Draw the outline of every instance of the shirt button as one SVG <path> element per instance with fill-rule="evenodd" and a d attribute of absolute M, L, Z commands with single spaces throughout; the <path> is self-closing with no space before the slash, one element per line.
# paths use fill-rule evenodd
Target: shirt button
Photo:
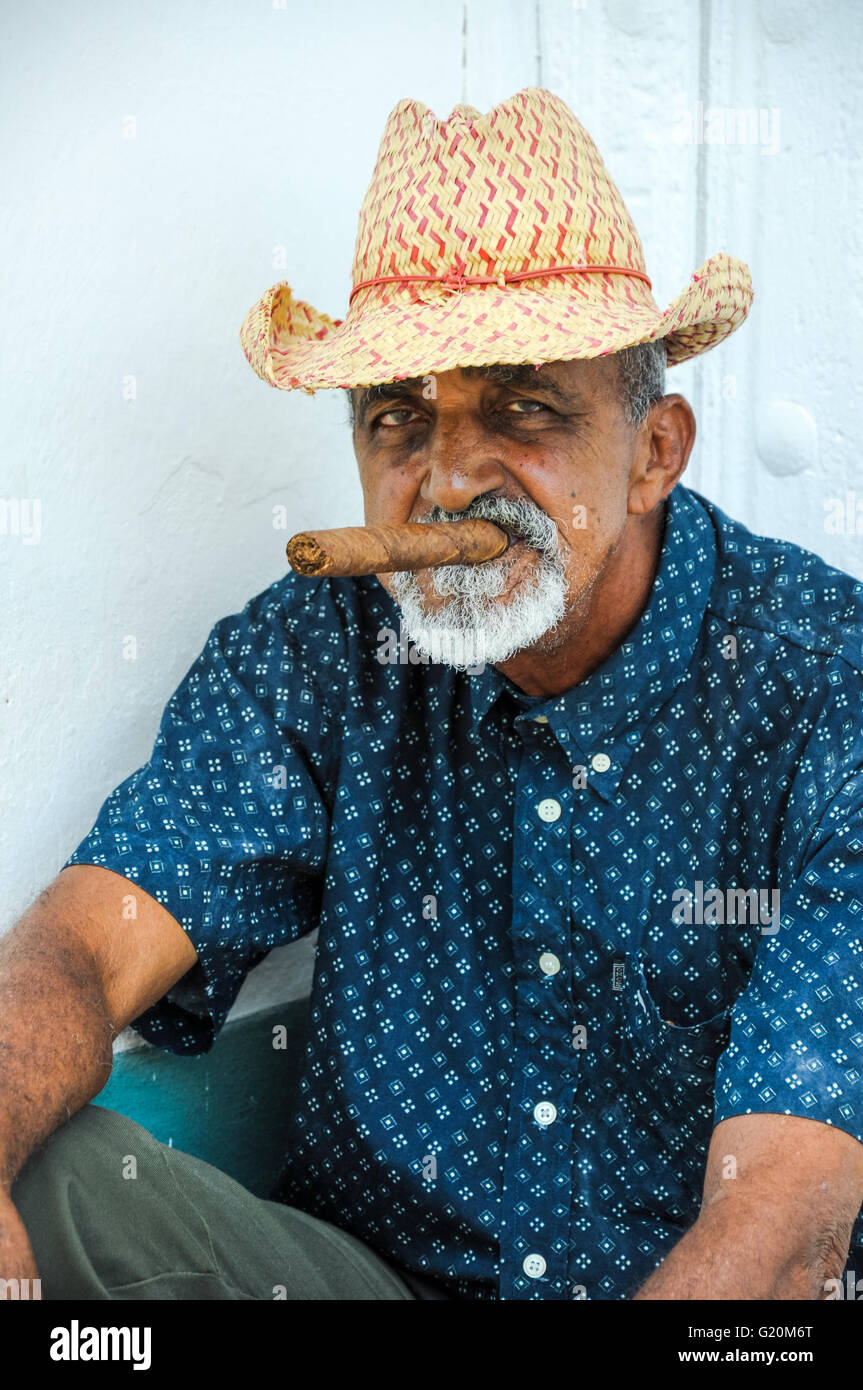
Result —
<path fill-rule="evenodd" d="M 561 805 L 556 799 L 548 798 L 542 801 L 538 804 L 537 809 L 540 819 L 546 822 L 554 822 L 561 816 Z"/>
<path fill-rule="evenodd" d="M 547 1126 L 551 1124 L 556 1120 L 558 1112 L 555 1106 L 551 1102 L 543 1101 L 537 1104 L 534 1109 L 534 1117 L 540 1125 Z"/>
<path fill-rule="evenodd" d="M 547 1262 L 539 1253 L 531 1253 L 524 1258 L 523 1263 L 523 1269 L 526 1275 L 531 1278 L 539 1278 L 543 1276 L 547 1267 Z"/>
<path fill-rule="evenodd" d="M 600 773 L 605 772 L 611 767 L 611 760 L 608 754 L 602 753 L 597 753 L 591 759 L 591 765 L 593 770 Z"/>
<path fill-rule="evenodd" d="M 539 957 L 539 965 L 541 970 L 545 975 L 550 976 L 554 975 L 560 971 L 561 967 L 561 963 L 558 957 L 554 953 L 546 952 Z"/>
<path fill-rule="evenodd" d="M 534 722 L 542 724 L 546 724 L 549 722 L 547 716 L 540 714 L 533 716 Z"/>

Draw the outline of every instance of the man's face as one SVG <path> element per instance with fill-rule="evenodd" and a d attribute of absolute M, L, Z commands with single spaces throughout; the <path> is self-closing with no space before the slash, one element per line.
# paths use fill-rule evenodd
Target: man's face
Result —
<path fill-rule="evenodd" d="M 419 625 L 477 629 L 489 663 L 504 662 L 514 649 L 552 650 L 572 636 L 570 618 L 580 610 L 621 542 L 626 525 L 636 431 L 625 417 L 614 359 L 527 366 L 456 369 L 439 375 L 356 390 L 354 443 L 363 488 L 366 524 L 456 519 L 468 512 L 497 520 L 518 537 L 500 559 L 472 567 L 449 566 L 405 575 L 378 576 L 401 607 L 408 630 Z"/>

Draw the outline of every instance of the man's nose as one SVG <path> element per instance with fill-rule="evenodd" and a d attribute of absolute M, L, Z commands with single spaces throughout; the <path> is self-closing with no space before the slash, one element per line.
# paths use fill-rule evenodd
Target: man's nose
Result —
<path fill-rule="evenodd" d="M 482 431 L 474 428 L 443 427 L 439 424 L 427 451 L 427 466 L 419 494 L 429 507 L 436 505 L 449 512 L 462 512 L 479 496 L 504 486 L 507 475 L 496 442 Z"/>

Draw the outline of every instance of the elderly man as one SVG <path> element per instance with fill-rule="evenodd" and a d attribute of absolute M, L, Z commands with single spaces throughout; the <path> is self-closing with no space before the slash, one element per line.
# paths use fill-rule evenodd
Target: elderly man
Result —
<path fill-rule="evenodd" d="M 636 229 L 589 136 L 554 94 L 529 88 L 485 115 L 462 105 L 441 122 L 419 102 L 401 101 L 390 117 L 360 221 L 349 313 L 332 321 L 277 284 L 246 317 L 242 345 L 259 375 L 280 389 L 348 389 L 367 523 L 489 518 L 512 538 L 499 560 L 351 579 L 284 578 L 219 625 L 167 706 L 151 760 L 112 793 L 90 833 L 2 946 L 2 1276 L 41 1275 L 48 1298 L 822 1299 L 863 1254 L 860 919 L 863 908 L 863 598 L 857 583 L 796 546 L 755 536 L 681 483 L 696 431 L 688 402 L 665 391 L 665 368 L 719 343 L 744 319 L 751 297 L 747 267 L 723 254 L 710 259 L 664 314 L 652 300 Z M 113 1036 L 129 1022 L 156 1045 L 189 1053 L 210 1047 L 246 973 L 265 952 L 320 926 L 310 1036 L 282 1179 L 270 1202 L 89 1101 L 107 1079 Z M 471 659 L 452 656 L 452 634 L 469 639 Z M 128 1154 L 137 1155 L 137 1182 L 122 1181 Z"/>

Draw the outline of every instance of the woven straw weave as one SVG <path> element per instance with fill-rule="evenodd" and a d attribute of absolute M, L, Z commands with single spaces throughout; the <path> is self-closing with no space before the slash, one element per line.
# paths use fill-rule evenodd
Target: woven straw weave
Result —
<path fill-rule="evenodd" d="M 249 362 L 261 378 L 280 389 L 354 387 L 488 363 L 535 363 L 602 356 L 641 342 L 664 337 L 672 366 L 718 344 L 744 320 L 753 298 L 748 267 L 722 252 L 706 262 L 665 312 L 659 309 L 645 280 L 625 272 L 645 272 L 643 250 L 636 229 L 592 139 L 559 97 L 541 88 L 527 88 L 485 114 L 460 104 L 442 121 L 418 100 L 399 101 L 386 123 L 370 185 L 361 209 L 352 270 L 353 295 L 344 320 L 332 319 L 294 296 L 286 281 L 273 286 L 247 315 L 239 336 Z M 548 273 L 561 266 L 611 266 L 624 273 Z M 379 276 L 421 276 L 429 279 L 357 286 Z M 446 277 L 494 277 L 492 284 L 475 284 Z M 536 277 L 507 283 L 506 274 L 536 272 Z"/>

